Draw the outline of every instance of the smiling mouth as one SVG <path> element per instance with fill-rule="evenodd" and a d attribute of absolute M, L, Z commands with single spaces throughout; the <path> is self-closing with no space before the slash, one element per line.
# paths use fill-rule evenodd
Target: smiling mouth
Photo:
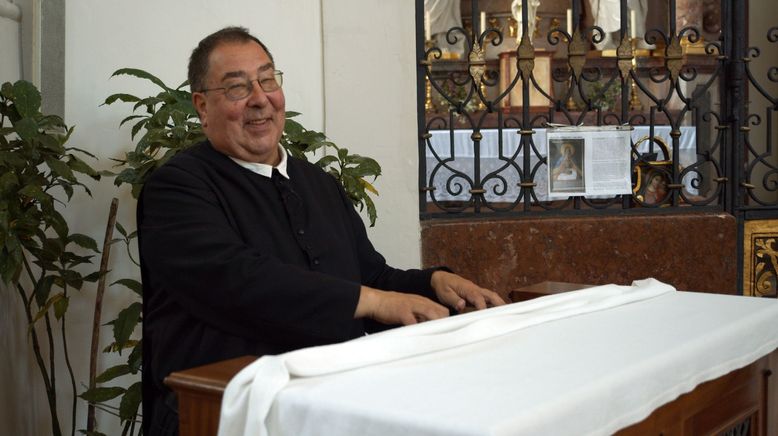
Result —
<path fill-rule="evenodd" d="M 264 118 L 262 119 L 255 119 L 247 121 L 245 124 L 251 126 L 261 126 L 266 124 L 271 120 L 268 118 Z"/>

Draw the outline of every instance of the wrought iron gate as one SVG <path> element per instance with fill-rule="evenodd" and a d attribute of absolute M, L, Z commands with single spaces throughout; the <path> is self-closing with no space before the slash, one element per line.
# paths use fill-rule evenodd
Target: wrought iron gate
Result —
<path fill-rule="evenodd" d="M 593 14 L 589 0 L 570 0 L 566 5 L 568 26 L 562 26 L 562 15 L 532 16 L 540 1 L 514 0 L 515 15 L 481 10 L 479 3 L 496 3 L 483 0 L 462 0 L 462 23 L 431 35 L 423 0 L 417 0 L 417 51 L 420 62 L 418 79 L 420 214 L 422 219 L 471 216 L 507 217 L 552 214 L 638 214 L 716 211 L 737 216 L 742 242 L 746 220 L 778 218 L 778 167 L 772 146 L 776 135 L 773 131 L 778 96 L 763 84 L 778 84 L 778 68 L 773 64 L 758 71 L 753 66 L 763 53 L 778 53 L 778 27 L 770 27 L 761 41 L 750 41 L 764 48 L 748 47 L 747 0 L 647 2 L 653 7 L 663 6 L 666 20 L 638 35 L 629 5 L 638 1 L 620 0 L 618 27 L 609 31 L 581 20 Z M 544 197 L 550 157 L 542 136 L 550 123 L 574 125 L 632 125 L 632 194 L 601 198 L 573 197 L 553 201 Z M 712 31 L 687 22 L 690 17 L 676 12 L 692 3 L 713 5 L 720 16 Z M 774 290 L 777 273 L 775 263 L 761 267 L 772 275 L 767 278 Z M 778 260 L 778 238 L 762 242 Z M 593 50 L 610 39 L 613 43 L 611 49 Z"/>

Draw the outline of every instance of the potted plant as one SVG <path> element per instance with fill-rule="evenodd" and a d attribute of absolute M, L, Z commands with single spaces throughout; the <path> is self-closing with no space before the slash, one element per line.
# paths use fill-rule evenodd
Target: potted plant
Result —
<path fill-rule="evenodd" d="M 74 128 L 66 126 L 60 117 L 40 113 L 41 95 L 34 85 L 24 80 L 13 83 L 4 83 L 0 89 L 0 206 L 0 278 L 8 291 L 18 293 L 27 323 L 36 364 L 45 387 L 54 436 L 63 434 L 57 409 L 59 399 L 57 389 L 58 370 L 55 355 L 62 353 L 73 394 L 73 401 L 70 408 L 74 419 L 76 407 L 76 384 L 69 357 L 66 317 L 71 294 L 81 289 L 85 282 L 97 281 L 99 272 L 83 276 L 78 267 L 91 263 L 92 255 L 83 252 L 98 252 L 96 241 L 85 235 L 72 232 L 57 208 L 67 206 L 77 187 L 92 195 L 79 178 L 86 176 L 99 179 L 98 173 L 79 157 L 91 154 L 66 144 Z"/>

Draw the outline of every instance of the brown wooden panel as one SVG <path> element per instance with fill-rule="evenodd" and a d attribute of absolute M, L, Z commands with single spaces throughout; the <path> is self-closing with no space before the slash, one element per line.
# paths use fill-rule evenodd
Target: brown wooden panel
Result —
<path fill-rule="evenodd" d="M 699 385 L 692 391 L 679 397 L 675 400 L 660 407 L 644 420 L 618 432 L 618 436 L 639 436 L 653 434 L 690 436 L 695 435 L 716 435 L 721 434 L 751 417 L 751 435 L 776 435 L 774 429 L 769 432 L 765 431 L 765 420 L 773 424 L 778 420 L 778 404 L 766 400 L 768 378 L 766 374 L 777 369 L 775 365 L 778 361 L 778 350 L 749 365 L 718 378 Z M 770 380 L 774 385 L 776 380 Z"/>
<path fill-rule="evenodd" d="M 222 395 L 229 381 L 242 369 L 257 359 L 256 355 L 242 357 L 177 372 L 170 374 L 165 380 L 165 384 L 175 392 L 178 398 L 179 416 L 179 436 L 212 436 L 217 434 Z"/>

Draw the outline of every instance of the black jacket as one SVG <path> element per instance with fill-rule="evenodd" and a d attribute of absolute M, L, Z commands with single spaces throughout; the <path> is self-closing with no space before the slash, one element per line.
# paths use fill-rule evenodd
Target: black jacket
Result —
<path fill-rule="evenodd" d="M 361 284 L 381 289 L 411 292 L 435 299 L 429 283 L 432 270 L 400 270 L 390 267 L 369 242 L 363 223 L 338 182 L 316 166 L 289 156 L 287 169 L 290 180 L 263 177 L 243 168 L 205 142 L 179 153 L 151 175 L 142 192 L 137 212 L 144 301 L 143 346 L 144 403 L 166 393 L 161 380 L 171 372 L 244 355 L 277 354 L 303 347 L 340 342 L 365 334 L 364 321 L 353 319 Z M 144 422 L 151 411 L 144 407 Z"/>

